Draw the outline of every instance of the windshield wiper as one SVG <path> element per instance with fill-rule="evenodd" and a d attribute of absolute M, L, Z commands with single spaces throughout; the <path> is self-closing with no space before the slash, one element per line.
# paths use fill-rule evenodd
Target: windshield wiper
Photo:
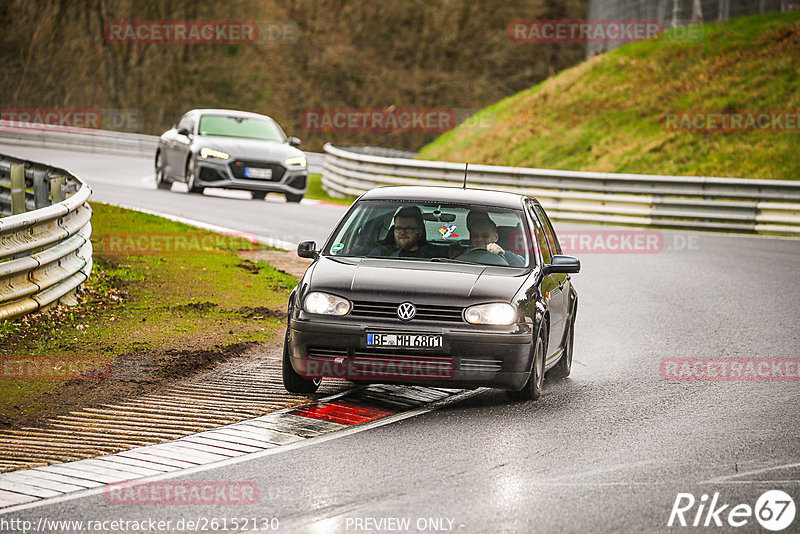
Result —
<path fill-rule="evenodd" d="M 462 260 L 446 258 L 442 257 L 435 257 L 430 259 L 431 262 L 455 263 L 462 264 L 466 264 L 475 265 L 473 264 L 475 263 Z"/>

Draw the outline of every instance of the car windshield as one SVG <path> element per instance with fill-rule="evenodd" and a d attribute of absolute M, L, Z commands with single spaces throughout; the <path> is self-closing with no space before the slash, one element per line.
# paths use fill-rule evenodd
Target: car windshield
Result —
<path fill-rule="evenodd" d="M 254 139 L 277 142 L 283 142 L 285 137 L 275 122 L 269 119 L 248 118 L 222 115 L 203 115 L 200 120 L 199 127 L 199 135 L 232 137 Z"/>
<path fill-rule="evenodd" d="M 346 257 L 393 258 L 515 267 L 526 267 L 533 263 L 522 210 L 437 202 L 361 201 L 351 212 L 323 253 L 331 256 Z"/>

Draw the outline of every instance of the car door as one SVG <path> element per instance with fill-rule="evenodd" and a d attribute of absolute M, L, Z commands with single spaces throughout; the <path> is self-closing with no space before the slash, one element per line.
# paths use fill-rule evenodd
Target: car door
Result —
<path fill-rule="evenodd" d="M 195 127 L 195 119 L 193 114 L 187 114 L 181 121 L 178 131 L 184 128 L 189 131 L 189 135 L 176 134 L 173 155 L 173 163 L 176 176 L 183 178 L 185 175 L 185 170 L 187 159 L 190 153 L 192 140 L 194 135 Z"/>
<path fill-rule="evenodd" d="M 543 277 L 542 286 L 542 292 L 545 296 L 550 316 L 550 329 L 549 333 L 546 363 L 556 357 L 560 350 L 566 321 L 567 305 L 567 294 L 564 288 L 567 275 L 559 273 L 549 273 Z M 544 263 L 549 265 L 552 260 L 552 255 L 560 253 L 559 245 L 546 216 L 538 204 L 531 202 L 527 205 L 532 213 L 536 243 L 541 252 Z"/>
<path fill-rule="evenodd" d="M 178 133 L 179 130 L 185 128 L 193 133 L 193 122 L 191 114 L 186 114 L 180 119 L 166 137 L 165 148 L 165 162 L 168 175 L 174 178 L 183 179 L 185 172 L 186 155 L 187 155 L 191 142 L 190 137 Z"/>

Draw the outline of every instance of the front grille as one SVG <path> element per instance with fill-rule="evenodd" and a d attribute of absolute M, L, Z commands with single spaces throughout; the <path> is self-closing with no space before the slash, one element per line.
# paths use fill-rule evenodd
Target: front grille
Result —
<path fill-rule="evenodd" d="M 228 164 L 235 178 L 259 181 L 280 182 L 286 170 L 281 164 L 259 161 L 245 160 L 235 160 Z M 272 170 L 272 177 L 269 179 L 262 179 L 245 177 L 245 167 L 267 168 Z"/>
<path fill-rule="evenodd" d="M 431 305 L 416 305 L 416 314 L 410 322 L 425 321 L 462 322 L 462 312 L 463 308 L 451 306 Z M 351 315 L 357 317 L 365 317 L 394 319 L 400 321 L 397 313 L 397 309 L 400 303 L 394 303 L 363 301 L 354 301 Z"/>

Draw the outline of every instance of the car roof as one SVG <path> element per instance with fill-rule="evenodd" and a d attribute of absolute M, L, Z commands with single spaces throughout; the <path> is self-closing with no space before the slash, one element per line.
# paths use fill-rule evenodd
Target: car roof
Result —
<path fill-rule="evenodd" d="M 361 200 L 430 201 L 437 201 L 517 209 L 521 208 L 524 196 L 515 193 L 484 189 L 452 187 L 424 186 L 391 186 L 372 189 L 361 196 Z"/>
<path fill-rule="evenodd" d="M 201 115 L 210 114 L 216 114 L 247 118 L 265 118 L 272 119 L 269 116 L 261 114 L 250 112 L 226 109 L 194 109 L 187 112 Z"/>

